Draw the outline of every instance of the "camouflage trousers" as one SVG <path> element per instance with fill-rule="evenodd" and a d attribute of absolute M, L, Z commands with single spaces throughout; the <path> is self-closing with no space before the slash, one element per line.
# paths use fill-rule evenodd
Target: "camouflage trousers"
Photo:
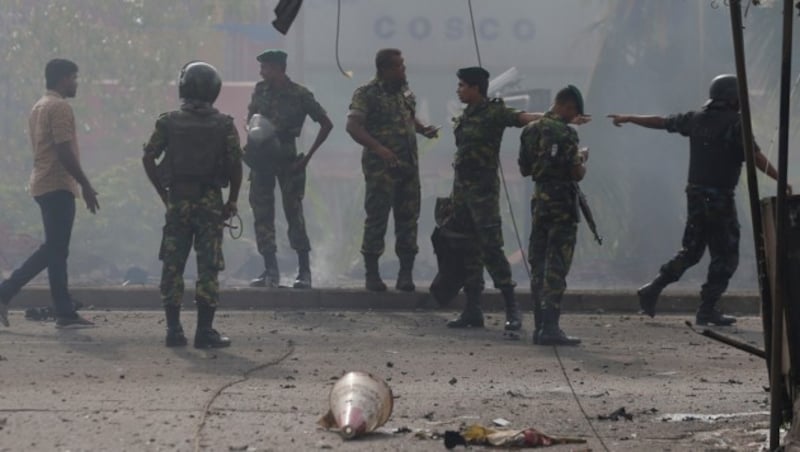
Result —
<path fill-rule="evenodd" d="M 275 224 L 275 196 L 276 180 L 280 188 L 283 208 L 288 227 L 288 235 L 291 248 L 298 251 L 310 251 L 310 244 L 306 229 L 302 204 L 305 192 L 306 176 L 305 170 L 292 172 L 286 164 L 273 171 L 257 172 L 250 172 L 251 187 L 250 185 L 249 201 L 253 211 L 255 233 L 258 250 L 261 255 L 274 254 L 277 250 Z"/>
<path fill-rule="evenodd" d="M 474 236 L 479 252 L 466 254 L 464 263 L 466 272 L 465 291 L 481 291 L 484 285 L 483 272 L 484 266 L 492 279 L 495 287 L 499 289 L 516 286 L 512 278 L 510 265 L 503 250 L 504 244 L 499 202 L 500 182 L 496 171 L 463 172 L 457 170 L 454 180 L 452 195 L 454 212 L 453 217 L 455 223 Z"/>
<path fill-rule="evenodd" d="M 706 282 L 702 286 L 701 297 L 704 302 L 715 303 L 727 289 L 729 281 L 738 267 L 740 230 L 734 196 L 733 192 L 690 186 L 687 190 L 687 205 L 688 215 L 682 242 L 682 249 L 668 262 L 661 267 L 661 273 L 671 282 L 677 281 L 687 269 L 698 263 L 708 247 L 711 259 Z"/>
<path fill-rule="evenodd" d="M 531 268 L 531 291 L 534 307 L 546 310 L 560 310 L 560 303 L 567 286 L 566 279 L 572 263 L 576 241 L 577 223 L 573 221 L 555 221 L 548 216 L 534 216 L 529 244 L 528 257 Z"/>
<path fill-rule="evenodd" d="M 393 212 L 396 239 L 395 248 L 397 256 L 414 256 L 418 253 L 417 235 L 421 198 L 419 172 L 418 167 L 403 163 L 399 168 L 387 168 L 380 161 L 379 165 L 364 165 L 364 172 L 366 188 L 364 205 L 366 216 L 361 250 L 362 254 L 381 255 L 385 249 L 385 238 L 390 212 Z"/>
<path fill-rule="evenodd" d="M 198 190 L 198 195 L 189 197 L 170 195 L 167 209 L 159 258 L 163 264 L 160 288 L 163 305 L 181 305 L 184 289 L 183 275 L 186 262 L 193 245 L 197 260 L 196 301 L 213 307 L 217 305 L 219 300 L 218 272 L 224 269 L 224 260 L 222 251 L 223 223 L 223 203 L 220 189 Z"/>

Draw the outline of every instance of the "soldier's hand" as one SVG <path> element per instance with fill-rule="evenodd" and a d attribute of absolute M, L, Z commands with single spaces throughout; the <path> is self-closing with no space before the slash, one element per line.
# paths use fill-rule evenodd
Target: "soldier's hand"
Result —
<path fill-rule="evenodd" d="M 591 121 L 592 119 L 591 115 L 578 115 L 570 122 L 575 125 L 580 125 L 585 124 Z"/>
<path fill-rule="evenodd" d="M 606 117 L 610 118 L 615 126 L 620 127 L 625 123 L 629 122 L 628 117 L 624 115 L 614 114 L 610 114 Z"/>
<path fill-rule="evenodd" d="M 235 216 L 238 212 L 237 203 L 232 201 L 228 201 L 223 208 L 223 220 L 227 220 Z"/>
<path fill-rule="evenodd" d="M 442 126 L 438 126 L 430 125 L 425 127 L 422 131 L 422 135 L 429 139 L 438 138 L 438 133 Z"/>
<path fill-rule="evenodd" d="M 579 153 L 581 157 L 583 163 L 587 162 L 589 158 L 589 149 L 588 147 L 584 147 L 580 149 Z"/>
<path fill-rule="evenodd" d="M 398 166 L 399 160 L 396 154 L 387 148 L 382 146 L 375 151 L 386 163 L 388 167 L 393 168 Z"/>
<path fill-rule="evenodd" d="M 290 168 L 292 172 L 299 172 L 305 170 L 309 162 L 308 156 L 297 160 L 293 163 L 292 162 L 291 168 Z"/>

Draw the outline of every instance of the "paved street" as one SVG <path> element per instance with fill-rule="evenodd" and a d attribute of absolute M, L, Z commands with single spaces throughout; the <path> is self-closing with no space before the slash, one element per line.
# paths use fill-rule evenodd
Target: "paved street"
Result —
<path fill-rule="evenodd" d="M 330 449 L 348 451 L 420 451 L 445 450 L 440 439 L 418 439 L 413 432 L 443 432 L 470 423 L 487 423 L 502 417 L 518 428 L 533 427 L 552 435 L 585 438 L 593 451 L 603 450 L 576 402 L 551 347 L 532 347 L 528 327 L 519 341 L 503 336 L 500 313 L 492 313 L 486 330 L 456 331 L 443 328 L 450 312 L 302 311 L 221 311 L 217 324 L 235 342 L 232 348 L 210 352 L 163 348 L 163 316 L 157 311 L 84 311 L 99 324 L 94 330 L 58 331 L 52 323 L 24 321 L 22 311 L 12 311 L 10 328 L 0 328 L 0 451 L 167 450 L 208 450 L 297 451 Z M 696 335 L 683 324 L 690 315 L 672 315 L 651 319 L 629 314 L 567 314 L 562 322 L 566 331 L 585 338 L 583 347 L 557 350 L 578 397 L 610 451 L 757 450 L 766 438 L 768 414 L 765 364 L 758 359 Z M 317 419 L 327 411 L 327 395 L 336 378 L 350 370 L 364 370 L 386 379 L 396 395 L 394 414 L 384 429 L 375 435 L 348 443 L 316 426 Z M 728 334 L 760 345 L 760 319 L 747 316 Z M 634 420 L 604 421 L 596 418 L 624 407 Z M 193 331 L 195 319 L 193 312 L 184 315 L 186 331 Z M 554 451 L 584 450 L 574 446 L 549 448 Z M 392 433 L 405 426 L 413 433 Z"/>

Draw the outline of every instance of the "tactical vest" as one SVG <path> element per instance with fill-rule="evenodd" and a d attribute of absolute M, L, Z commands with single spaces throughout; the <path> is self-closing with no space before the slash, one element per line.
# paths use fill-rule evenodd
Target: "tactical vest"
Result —
<path fill-rule="evenodd" d="M 177 183 L 205 185 L 221 188 L 227 186 L 229 178 L 226 156 L 228 135 L 232 127 L 232 118 L 219 112 L 204 115 L 189 111 L 179 110 L 167 114 L 168 145 L 164 159 L 167 171 L 168 186 Z"/>
<path fill-rule="evenodd" d="M 729 190 L 734 188 L 738 183 L 744 158 L 744 153 L 738 128 L 739 118 L 738 112 L 731 110 L 722 110 L 709 109 L 696 113 L 692 120 L 690 136 L 690 155 L 689 184 L 712 188 Z"/>

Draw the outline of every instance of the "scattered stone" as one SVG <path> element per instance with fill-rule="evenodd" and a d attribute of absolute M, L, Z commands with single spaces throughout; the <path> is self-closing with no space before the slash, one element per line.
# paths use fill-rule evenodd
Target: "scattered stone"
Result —
<path fill-rule="evenodd" d="M 449 384 L 452 385 L 453 385 L 457 384 L 458 380 L 457 378 L 453 377 L 453 379 L 452 377 L 450 381 L 449 379 Z"/>
<path fill-rule="evenodd" d="M 394 367 L 394 363 L 390 361 L 386 363 L 386 365 L 388 368 L 392 368 Z"/>

